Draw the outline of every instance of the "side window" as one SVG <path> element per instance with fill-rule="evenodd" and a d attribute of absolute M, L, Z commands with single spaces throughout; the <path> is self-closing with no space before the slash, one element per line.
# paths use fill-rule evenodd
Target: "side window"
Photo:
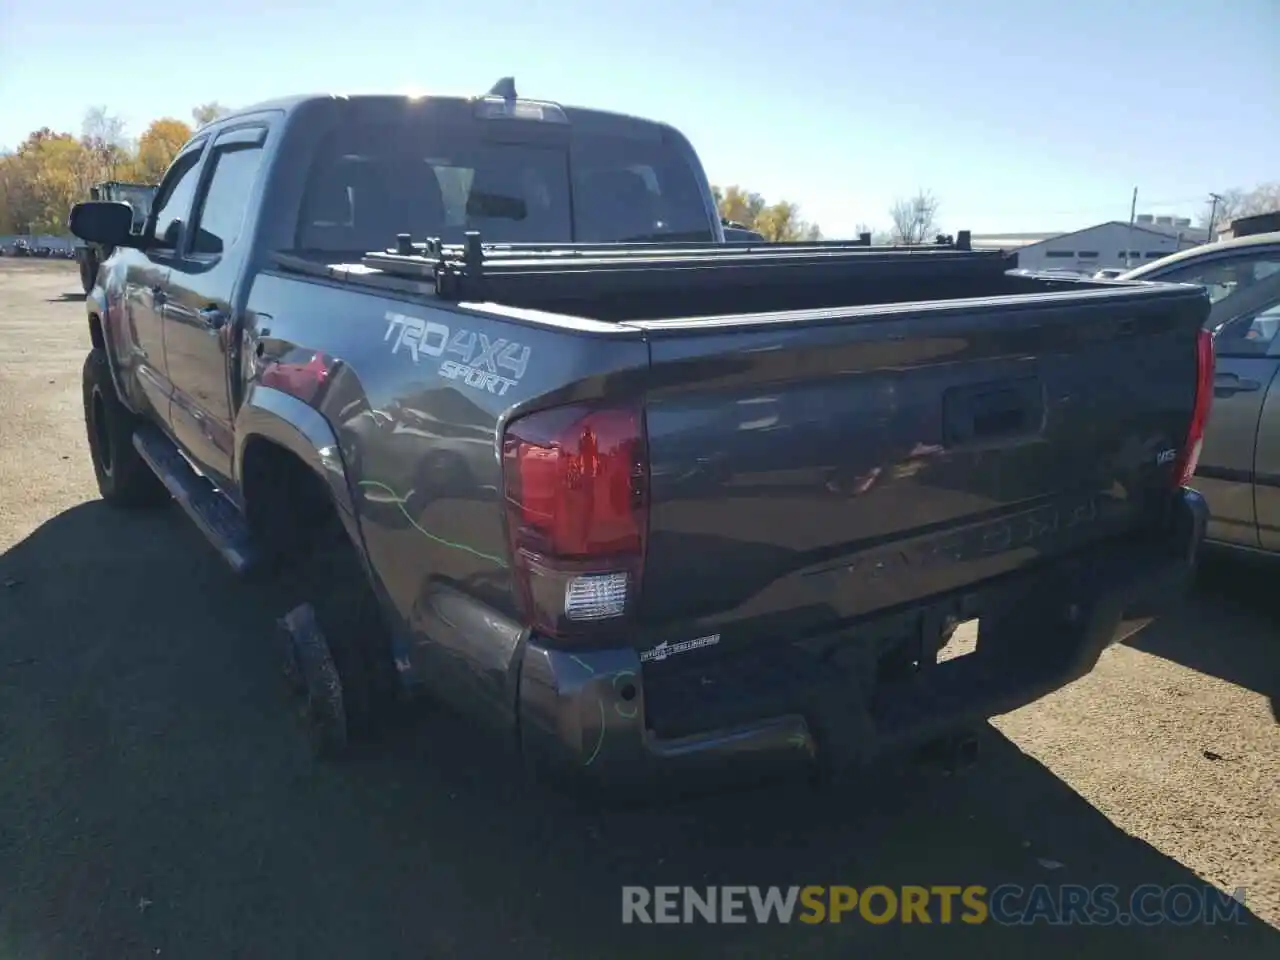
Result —
<path fill-rule="evenodd" d="M 1269 251 L 1235 258 L 1219 258 L 1209 263 L 1191 264 L 1157 277 L 1162 281 L 1199 284 L 1206 287 L 1212 304 L 1209 326 L 1215 330 L 1215 346 L 1221 356 L 1260 356 L 1268 353 L 1280 332 L 1280 252 Z"/>
<path fill-rule="evenodd" d="M 1224 323 L 1216 333 L 1215 344 L 1217 352 L 1224 356 L 1260 356 L 1266 354 L 1272 346 L 1280 329 L 1280 296 L 1276 296 L 1259 308 Z"/>
<path fill-rule="evenodd" d="M 1218 258 L 1208 263 L 1195 263 L 1149 278 L 1167 282 L 1197 284 L 1207 287 L 1211 303 L 1217 308 L 1220 303 L 1225 305 L 1215 311 L 1219 323 L 1224 318 L 1221 311 L 1234 305 L 1231 300 L 1256 291 L 1263 282 L 1274 283 L 1276 275 L 1280 273 L 1280 253 L 1269 252 L 1264 254 L 1231 258 Z"/>
<path fill-rule="evenodd" d="M 175 168 L 173 178 L 165 183 L 155 202 L 155 228 L 154 235 L 159 248 L 176 249 L 182 224 L 189 213 L 196 188 L 200 150 L 196 149 L 179 161 L 180 166 Z"/>
<path fill-rule="evenodd" d="M 231 248 L 239 238 L 245 222 L 250 194 L 262 162 L 263 150 L 258 146 L 235 146 L 215 150 L 211 156 L 212 173 L 194 221 L 192 252 L 197 254 L 216 255 Z"/>

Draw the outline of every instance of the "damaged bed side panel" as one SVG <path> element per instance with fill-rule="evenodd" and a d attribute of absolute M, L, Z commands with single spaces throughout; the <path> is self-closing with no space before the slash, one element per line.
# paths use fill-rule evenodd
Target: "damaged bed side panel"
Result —
<path fill-rule="evenodd" d="M 504 727 L 513 721 L 514 683 L 512 665 L 523 634 L 517 620 L 507 554 L 499 447 L 503 427 L 511 417 L 568 400 L 601 400 L 642 389 L 649 351 L 638 330 L 621 325 L 586 324 L 572 333 L 513 314 L 501 318 L 461 305 L 438 306 L 423 297 L 386 295 L 337 280 L 268 271 L 256 277 L 246 317 L 247 399 L 263 389 L 286 394 L 314 409 L 332 428 L 340 464 L 370 573 L 396 628 L 400 673 L 408 685 L 426 683 L 438 694 Z"/>

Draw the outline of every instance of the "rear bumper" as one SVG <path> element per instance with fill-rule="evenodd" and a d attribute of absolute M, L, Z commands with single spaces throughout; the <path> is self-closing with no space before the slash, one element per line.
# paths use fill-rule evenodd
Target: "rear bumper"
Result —
<path fill-rule="evenodd" d="M 918 628 L 921 617 L 982 613 L 978 651 L 922 671 L 907 682 L 869 693 L 828 659 L 818 664 L 787 644 L 765 655 L 708 660 L 683 674 L 643 667 L 635 650 L 628 647 L 573 653 L 545 648 L 532 637 L 521 657 L 517 712 L 522 753 L 542 773 L 607 787 L 674 777 L 681 780 L 742 770 L 753 774 L 823 765 L 839 767 L 922 743 L 1032 702 L 1089 672 L 1106 647 L 1138 631 L 1176 602 L 1187 591 L 1209 515 L 1204 499 L 1195 491 L 1183 490 L 1175 501 L 1165 537 L 1132 543 L 1108 543 L 956 597 L 941 598 L 927 609 L 897 611 L 868 627 Z"/>

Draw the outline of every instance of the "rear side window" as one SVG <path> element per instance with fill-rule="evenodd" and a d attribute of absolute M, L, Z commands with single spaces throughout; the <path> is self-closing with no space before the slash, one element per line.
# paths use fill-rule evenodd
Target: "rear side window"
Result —
<path fill-rule="evenodd" d="M 212 156 L 213 170 L 196 219 L 191 251 L 200 254 L 220 254 L 234 245 L 243 230 L 250 196 L 262 161 L 263 151 L 260 146 L 238 146 L 215 150 Z"/>

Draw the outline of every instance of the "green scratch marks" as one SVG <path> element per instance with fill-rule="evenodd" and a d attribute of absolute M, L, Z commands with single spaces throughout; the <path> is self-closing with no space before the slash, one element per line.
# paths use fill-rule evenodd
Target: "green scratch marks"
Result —
<path fill-rule="evenodd" d="M 487 554 L 465 544 L 454 542 L 438 536 L 423 528 L 408 511 L 405 506 L 406 500 L 393 489 L 385 484 L 370 480 L 361 480 L 357 482 L 359 487 L 378 490 L 388 495 L 391 503 L 395 504 L 410 525 L 423 536 L 443 546 L 465 552 L 494 564 L 505 569 L 509 566 L 503 558 Z"/>
<path fill-rule="evenodd" d="M 599 735 L 594 750 L 585 762 L 583 766 L 589 766 L 596 760 L 602 749 L 605 738 L 606 725 L 604 708 L 602 700 L 598 700 L 597 703 L 599 711 Z"/>
<path fill-rule="evenodd" d="M 584 669 L 591 679 L 610 680 L 616 693 L 620 682 L 636 676 L 634 671 L 626 669 L 618 670 L 607 674 L 599 675 L 591 665 L 576 655 L 570 655 L 570 659 Z M 590 766 L 598 757 L 602 750 L 606 735 L 606 715 L 603 698 L 597 698 L 597 704 L 599 715 L 598 738 L 593 750 L 584 762 L 584 766 Z M 638 714 L 638 707 L 615 699 L 613 706 L 615 711 L 620 718 L 627 720 L 634 719 Z"/>

